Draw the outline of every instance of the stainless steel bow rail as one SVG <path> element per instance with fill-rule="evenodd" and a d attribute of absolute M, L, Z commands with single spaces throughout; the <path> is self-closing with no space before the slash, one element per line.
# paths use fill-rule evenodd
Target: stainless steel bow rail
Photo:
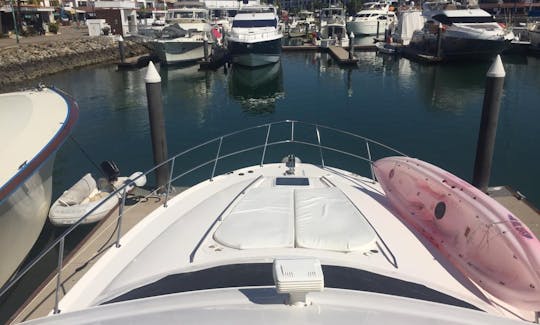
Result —
<path fill-rule="evenodd" d="M 318 149 L 321 167 L 326 168 L 324 157 L 324 152 L 330 152 L 357 159 L 369 165 L 371 172 L 371 178 L 374 179 L 372 164 L 374 160 L 372 156 L 372 147 L 378 147 L 393 155 L 407 156 L 406 155 L 386 145 L 362 136 L 335 128 L 293 120 L 286 120 L 259 125 L 234 132 L 213 139 L 186 150 L 155 166 L 136 178 L 130 179 L 122 186 L 114 191 L 101 202 L 106 202 L 110 197 L 120 195 L 120 199 L 117 220 L 115 247 L 120 247 L 121 228 L 123 215 L 128 211 L 136 208 L 144 200 L 158 195 L 162 192 L 163 204 L 166 208 L 173 183 L 185 176 L 206 166 L 212 165 L 212 170 L 209 180 L 213 180 L 219 161 L 251 151 L 262 149 L 262 153 L 260 161 L 260 166 L 264 165 L 268 147 L 286 144 L 299 144 Z M 64 254 L 64 246 L 66 237 L 82 224 L 85 219 L 101 206 L 100 203 L 83 216 L 37 256 L 0 289 L 0 298 L 4 296 L 12 287 L 50 252 L 57 246 L 59 251 L 56 272 L 56 283 L 54 313 L 58 313 L 59 294 L 62 281 L 62 273 Z M 166 164 L 170 164 L 170 172 L 168 182 L 164 185 L 157 187 L 135 204 L 126 208 L 125 204 L 127 193 L 127 188 L 133 186 L 138 178 L 148 175 Z M 346 136 L 353 140 L 365 142 L 366 157 L 327 145 L 322 142 L 321 131 L 328 132 L 333 132 L 338 135 Z M 179 173 L 175 175 L 176 160 L 193 153 L 194 150 L 216 144 L 218 147 L 214 158 Z M 264 143 L 255 145 L 229 153 L 221 153 L 224 141 L 234 136 L 246 134 L 255 130 L 264 130 Z M 290 132 L 279 132 L 286 138 L 270 141 L 272 131 L 282 127 L 290 128 Z M 313 131 L 316 141 L 309 141 L 301 138 L 299 128 Z"/>

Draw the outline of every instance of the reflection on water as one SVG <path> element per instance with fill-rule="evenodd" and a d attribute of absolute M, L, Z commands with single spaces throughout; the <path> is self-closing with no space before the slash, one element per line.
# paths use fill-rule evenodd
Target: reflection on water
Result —
<path fill-rule="evenodd" d="M 193 116 L 196 124 L 201 126 L 206 120 L 206 114 L 212 107 L 211 100 L 215 95 L 215 83 L 221 83 L 225 78 L 224 73 L 200 70 L 198 64 L 190 64 L 188 65 L 161 66 L 159 71 L 162 78 L 162 90 L 164 101 L 164 105 L 174 110 L 173 115 L 184 113 Z"/>
<path fill-rule="evenodd" d="M 353 41 L 353 44 L 357 46 L 373 46 L 375 42 L 374 41 L 374 37 L 376 36 L 367 36 L 363 37 L 355 37 Z"/>
<path fill-rule="evenodd" d="M 480 64 L 471 66 L 455 65 L 432 65 L 428 66 L 415 64 L 412 68 L 415 78 L 415 83 L 419 90 L 419 94 L 424 102 L 427 109 L 437 111 L 443 110 L 452 112 L 458 114 L 462 114 L 467 108 L 477 108 L 474 104 L 481 100 L 485 85 L 485 71 L 489 68 L 488 65 Z"/>
<path fill-rule="evenodd" d="M 245 111 L 256 114 L 269 113 L 274 112 L 277 99 L 284 99 L 283 78 L 283 74 L 281 62 L 279 61 L 274 64 L 256 68 L 251 68 L 234 65 L 230 71 L 229 84 L 229 92 L 232 97 L 240 102 Z"/>

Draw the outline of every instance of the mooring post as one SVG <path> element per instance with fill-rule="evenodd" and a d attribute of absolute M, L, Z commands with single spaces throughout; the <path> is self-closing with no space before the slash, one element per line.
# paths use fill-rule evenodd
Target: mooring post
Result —
<path fill-rule="evenodd" d="M 505 75 L 505 71 L 500 56 L 498 55 L 488 71 L 487 76 L 480 127 L 479 132 L 472 184 L 483 192 L 487 192 L 491 170 L 491 166 L 495 143 L 496 133 L 500 108 L 500 103 L 503 90 Z"/>
<path fill-rule="evenodd" d="M 118 37 L 118 41 L 119 51 L 120 59 L 121 63 L 124 63 L 125 61 L 125 46 L 123 37 L 121 35 Z"/>
<path fill-rule="evenodd" d="M 206 33 L 204 33 L 203 38 L 204 61 L 208 62 L 209 57 L 208 48 L 208 38 Z"/>
<path fill-rule="evenodd" d="M 440 22 L 438 26 L 437 40 L 436 57 L 439 58 L 440 58 L 442 49 L 442 34 L 443 30 L 442 25 Z"/>
<path fill-rule="evenodd" d="M 354 59 L 354 40 L 355 36 L 353 32 L 350 33 L 349 48 L 349 59 Z"/>
<path fill-rule="evenodd" d="M 376 37 L 378 41 L 380 33 L 379 29 L 380 25 L 380 21 L 377 21 L 377 28 Z"/>
<path fill-rule="evenodd" d="M 162 99 L 161 82 L 161 78 L 154 65 L 153 62 L 149 62 L 146 77 L 145 75 L 146 90 L 148 105 L 149 118 L 151 133 L 153 152 L 154 164 L 158 165 L 166 161 L 168 155 Z M 163 193 L 166 191 L 169 174 L 169 168 L 167 164 L 164 165 L 156 169 L 156 178 L 158 189 L 159 187 L 158 193 Z"/>

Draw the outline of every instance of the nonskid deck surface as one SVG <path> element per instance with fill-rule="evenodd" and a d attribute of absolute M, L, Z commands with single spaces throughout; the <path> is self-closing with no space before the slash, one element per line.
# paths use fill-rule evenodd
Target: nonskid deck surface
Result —
<path fill-rule="evenodd" d="M 275 177 L 284 177 L 286 168 L 282 163 L 247 168 L 200 183 L 171 200 L 167 208 L 159 208 L 147 217 L 128 234 L 122 238 L 122 248 L 108 251 L 59 305 L 62 310 L 69 311 L 101 304 L 140 287 L 151 284 L 171 275 L 201 270 L 207 268 L 241 263 L 271 263 L 275 257 L 294 256 L 310 256 L 318 258 L 325 265 L 333 265 L 363 270 L 421 285 L 450 295 L 482 309 L 496 313 L 494 309 L 482 301 L 480 292 L 433 251 L 393 215 L 386 204 L 382 191 L 374 181 L 346 172 L 304 164 L 297 165 L 295 177 L 309 177 L 311 189 L 318 190 L 337 188 L 356 208 L 358 213 L 375 234 L 375 241 L 368 240 L 365 247 L 349 249 L 330 249 L 326 245 L 336 243 L 320 241 L 321 246 L 314 248 L 301 248 L 295 236 L 294 246 L 290 246 L 290 236 L 284 241 L 285 247 L 261 247 L 240 249 L 233 244 L 220 242 L 216 232 L 227 220 L 251 190 L 276 188 Z M 308 190 L 301 186 L 290 186 L 295 190 Z M 329 211 L 328 215 L 334 218 L 340 218 Z M 317 242 L 317 237 L 311 237 L 312 242 Z M 265 241 L 261 240 L 257 245 L 264 245 Z"/>
<path fill-rule="evenodd" d="M 118 298 L 136 288 L 157 284 L 171 276 L 180 276 L 208 268 L 213 269 L 237 263 L 271 263 L 274 257 L 285 256 L 316 256 L 325 264 L 374 271 L 389 279 L 396 278 L 405 279 L 407 283 L 429 289 L 448 293 L 493 314 L 501 313 L 483 302 L 473 286 L 434 252 L 427 243 L 418 242 L 420 237 L 413 234 L 389 212 L 382 189 L 370 180 L 351 173 L 329 168 L 324 170 L 316 166 L 304 164 L 297 166 L 295 177 L 304 177 L 307 173 L 314 182 L 309 183 L 316 189 L 339 187 L 344 195 L 359 207 L 359 211 L 372 225 L 377 232 L 377 252 L 341 252 L 322 250 L 294 248 L 272 249 L 234 249 L 216 242 L 213 236 L 220 222 L 213 223 L 225 210 L 234 208 L 232 201 L 252 182 L 257 181 L 256 188 L 271 188 L 275 182 L 275 178 L 284 176 L 286 167 L 281 164 L 245 168 L 216 178 L 211 182 L 204 182 L 186 191 L 170 202 L 168 208 L 161 207 L 154 213 L 149 213 L 162 203 L 151 200 L 138 208 L 127 212 L 124 223 L 122 229 L 124 234 L 141 219 L 140 224 L 121 240 L 121 249 L 113 248 L 107 253 L 97 271 L 91 272 L 60 306 L 62 313 Z M 103 254 L 102 249 L 111 246 L 111 238 L 115 225 L 103 222 L 104 232 L 96 231 L 88 241 L 78 249 L 62 271 L 62 289 L 69 292 L 75 284 Z M 26 307 L 20 310 L 15 322 L 46 316 L 54 306 L 54 277 L 49 284 L 43 287 Z M 120 259 L 120 250 L 130 249 L 127 259 Z M 414 249 L 406 248 L 408 243 L 413 243 Z M 444 288 L 436 283 L 445 283 Z M 99 269 L 107 269 L 100 274 Z M 201 214 L 206 209 L 207 215 Z M 159 239 L 154 238 L 163 233 Z"/>

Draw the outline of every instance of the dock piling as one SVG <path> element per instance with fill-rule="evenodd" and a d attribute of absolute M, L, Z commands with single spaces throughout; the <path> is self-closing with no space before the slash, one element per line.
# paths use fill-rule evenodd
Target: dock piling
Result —
<path fill-rule="evenodd" d="M 147 99 L 153 151 L 154 162 L 155 166 L 160 164 L 167 160 L 168 154 L 164 119 L 162 98 L 161 85 L 161 78 L 154 65 L 153 62 L 149 62 L 147 73 L 145 77 Z M 169 173 L 169 169 L 167 164 L 165 164 L 156 169 L 156 177 L 157 185 L 159 188 L 158 193 L 164 193 L 167 188 Z"/>
<path fill-rule="evenodd" d="M 500 56 L 498 55 L 488 71 L 487 76 L 480 127 L 479 132 L 472 184 L 483 192 L 487 192 L 491 170 L 492 159 L 494 150 L 497 126 L 500 108 L 500 103 L 502 95 L 505 77 L 505 71 Z"/>
<path fill-rule="evenodd" d="M 378 19 L 377 24 L 376 38 L 379 39 L 380 33 L 380 28 L 379 30 L 380 26 L 380 22 Z"/>
<path fill-rule="evenodd" d="M 208 38 L 206 34 L 207 33 L 204 33 L 203 40 L 204 59 L 204 61 L 208 62 L 209 58 L 208 43 Z"/>
<path fill-rule="evenodd" d="M 125 46 L 123 37 L 120 35 L 118 38 L 119 53 L 120 57 L 120 61 L 121 63 L 125 63 Z"/>
<path fill-rule="evenodd" d="M 442 45 L 442 31 L 443 31 L 441 22 L 438 25 L 437 40 L 436 57 L 439 58 L 441 57 Z"/>
<path fill-rule="evenodd" d="M 354 57 L 354 40 L 355 36 L 353 32 L 350 33 L 349 48 L 349 59 L 353 59 Z"/>

